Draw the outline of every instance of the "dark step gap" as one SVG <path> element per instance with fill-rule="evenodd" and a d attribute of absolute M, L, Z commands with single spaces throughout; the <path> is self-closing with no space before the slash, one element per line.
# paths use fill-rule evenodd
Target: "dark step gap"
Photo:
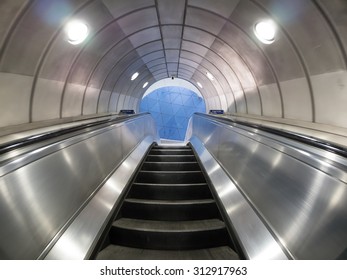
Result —
<path fill-rule="evenodd" d="M 137 176 L 135 182 L 138 183 L 147 183 L 164 184 L 168 184 L 172 183 L 177 184 L 204 183 L 206 182 L 202 172 L 200 171 L 191 171 L 187 172 L 181 171 L 174 171 L 170 172 L 158 171 L 153 172 L 149 171 L 140 171 Z"/>
<path fill-rule="evenodd" d="M 192 150 L 184 149 L 152 149 L 149 154 L 150 155 L 194 155 Z"/>
<path fill-rule="evenodd" d="M 148 155 L 146 159 L 147 162 L 196 162 L 196 159 L 194 155 Z"/>
<path fill-rule="evenodd" d="M 201 170 L 199 164 L 196 162 L 176 162 L 178 163 L 172 162 L 145 162 L 142 166 L 142 170 L 145 171 L 199 171 Z"/>
<path fill-rule="evenodd" d="M 129 193 L 128 198 L 137 198 L 159 200 L 166 200 L 173 199 L 171 200 L 200 199 L 204 199 L 211 198 L 211 193 L 206 183 L 194 184 L 154 184 L 134 183 Z"/>
<path fill-rule="evenodd" d="M 123 204 L 121 215 L 126 218 L 149 220 L 166 221 L 182 221 L 197 220 L 219 218 L 219 211 L 213 199 L 197 200 L 181 200 L 177 201 L 167 200 L 150 200 L 126 199 Z"/>

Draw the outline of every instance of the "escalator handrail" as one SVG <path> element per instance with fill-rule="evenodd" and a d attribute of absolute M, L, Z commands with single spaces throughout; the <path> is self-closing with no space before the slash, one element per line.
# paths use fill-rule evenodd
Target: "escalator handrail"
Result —
<path fill-rule="evenodd" d="M 21 138 L 1 144 L 0 145 L 0 155 L 8 152 L 34 144 L 68 134 L 74 132 L 81 131 L 86 129 L 95 128 L 101 126 L 103 127 L 122 122 L 135 118 L 141 117 L 150 113 L 138 113 L 140 114 L 122 116 L 116 117 L 111 117 L 105 120 L 98 121 L 91 123 L 78 125 L 73 127 L 59 129 L 54 131 L 38 134 L 32 135 L 27 137 Z"/>
<path fill-rule="evenodd" d="M 248 127 L 266 132 L 273 134 L 293 140 L 333 153 L 347 158 L 347 148 L 332 142 L 331 142 L 314 137 L 298 133 L 285 130 L 278 129 L 263 125 L 251 123 L 243 121 L 217 117 L 215 116 L 199 113 L 195 113 L 195 114 L 205 118 L 209 118 L 228 125 L 233 125 L 235 126 L 240 125 Z"/>

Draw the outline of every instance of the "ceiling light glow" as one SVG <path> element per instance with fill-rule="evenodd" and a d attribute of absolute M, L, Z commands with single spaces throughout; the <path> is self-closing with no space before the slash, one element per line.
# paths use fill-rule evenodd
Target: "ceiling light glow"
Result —
<path fill-rule="evenodd" d="M 207 77 L 212 81 L 214 80 L 214 77 L 211 73 L 207 72 L 206 73 Z"/>
<path fill-rule="evenodd" d="M 143 88 L 146 88 L 148 84 L 148 82 L 145 82 L 143 86 Z"/>
<path fill-rule="evenodd" d="M 265 20 L 267 21 L 261 21 L 256 24 L 254 28 L 254 32 L 256 36 L 262 43 L 266 44 L 270 44 L 274 42 L 276 33 L 276 26 L 274 22 L 270 20 Z"/>
<path fill-rule="evenodd" d="M 71 44 L 76 45 L 82 43 L 87 37 L 89 33 L 88 26 L 84 23 L 80 21 L 75 20 L 70 22 L 66 25 L 66 26 L 65 30 L 67 35 L 68 41 Z"/>
<path fill-rule="evenodd" d="M 137 72 L 133 74 L 131 78 L 131 81 L 135 80 L 139 75 L 139 73 Z"/>

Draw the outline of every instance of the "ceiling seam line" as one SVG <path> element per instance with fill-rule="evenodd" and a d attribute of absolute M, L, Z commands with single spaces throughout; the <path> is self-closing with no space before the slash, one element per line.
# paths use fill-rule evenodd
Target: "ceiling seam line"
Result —
<path fill-rule="evenodd" d="M 108 73 L 103 81 L 99 90 L 99 94 L 97 106 L 99 106 L 99 102 L 101 93 L 107 80 L 111 74 L 112 72 L 124 58 L 134 51 L 138 49 L 154 42 L 157 42 L 161 40 L 154 40 L 156 41 L 151 41 L 141 45 L 131 50 L 124 55 L 116 62 Z M 112 47 L 112 48 L 116 46 L 116 45 Z M 157 51 L 152 52 L 153 53 Z M 118 46 L 118 43 L 117 44 Z"/>
<path fill-rule="evenodd" d="M 33 5 L 34 1 L 28 1 L 28 3 L 24 5 L 22 5 L 22 7 L 20 11 L 12 22 L 5 35 L 0 48 L 0 66 L 1 66 L 4 55 L 8 47 L 9 42 L 10 42 L 12 37 L 14 34 L 14 32 L 23 19 L 23 18 L 29 10 L 32 5 Z"/>
<path fill-rule="evenodd" d="M 166 63 L 167 63 L 167 58 L 165 50 L 163 35 L 162 30 L 161 17 L 160 19 L 159 7 L 158 0 L 155 0 L 155 5 L 157 16 L 159 27 L 160 34 L 161 38 L 162 44 L 163 49 Z M 169 72 L 167 68 L 167 75 L 169 78 Z"/>
<path fill-rule="evenodd" d="M 184 13 L 182 28 L 181 35 L 180 40 L 181 38 L 180 44 L 178 56 L 177 71 L 177 77 L 179 77 L 179 69 L 181 53 L 183 41 L 184 31 L 184 29 L 186 21 L 187 12 L 188 0 L 185 0 Z"/>
<path fill-rule="evenodd" d="M 320 2 L 316 0 L 312 0 L 313 3 L 319 11 L 327 23 L 333 34 L 340 50 L 342 57 L 345 69 L 346 71 L 347 69 L 347 52 L 345 48 L 342 40 L 338 30 L 337 28 L 328 14 L 328 13 L 321 3 Z"/>

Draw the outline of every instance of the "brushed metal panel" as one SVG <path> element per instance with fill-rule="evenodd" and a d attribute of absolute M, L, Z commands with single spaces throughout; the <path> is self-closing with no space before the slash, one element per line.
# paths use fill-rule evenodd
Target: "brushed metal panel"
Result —
<path fill-rule="evenodd" d="M 0 221 L 1 225 L 0 232 L 0 259 L 34 259 L 39 257 L 45 248 L 56 241 L 61 234 L 84 206 L 103 181 L 126 157 L 134 148 L 140 142 L 148 135 L 156 136 L 153 119 L 148 115 L 144 115 L 100 130 L 94 131 L 65 140 L 37 150 L 27 155 L 25 154 L 1 167 L 4 171 L 9 164 L 16 164 L 14 169 L 9 169 L 0 177 Z M 131 137 L 131 141 L 126 141 L 125 137 Z"/>
<path fill-rule="evenodd" d="M 221 0 L 217 1 L 203 0 L 189 0 L 188 3 L 191 6 L 199 7 L 215 13 L 219 14 L 224 17 L 228 18 L 232 13 L 240 1 L 241 0 Z"/>
<path fill-rule="evenodd" d="M 137 167 L 140 163 L 146 151 L 153 141 L 153 137 L 147 136 L 136 148 L 121 164 L 107 180 L 98 192 L 76 218 L 69 227 L 54 245 L 45 257 L 46 260 L 58 260 L 56 259 L 70 260 L 74 259 L 78 260 L 87 259 L 90 255 L 101 233 L 107 224 L 114 209 L 120 201 L 120 198 Z M 80 238 L 82 233 L 84 238 Z"/>
<path fill-rule="evenodd" d="M 193 136 L 190 140 L 211 182 L 214 189 L 228 216 L 228 221 L 232 226 L 236 234 L 241 247 L 246 258 L 253 260 L 260 259 L 279 259 L 284 260 L 288 259 L 282 249 L 245 198 L 215 159 L 204 146 L 202 142 L 197 137 Z"/>
<path fill-rule="evenodd" d="M 21 75 L 8 73 L 4 73 L 0 72 L 0 110 L 1 114 L 0 123 L 0 127 L 5 127 L 11 125 L 15 125 L 29 122 L 29 115 L 30 89 L 33 79 L 32 77 Z"/>
<path fill-rule="evenodd" d="M 344 256 L 347 245 L 347 225 L 345 221 L 347 213 L 347 190 L 345 181 L 347 168 L 345 160 L 336 162 L 337 158 L 330 153 L 310 147 L 276 136 L 271 136 L 255 131 L 245 131 L 238 126 L 237 128 L 198 116 L 194 115 L 193 134 L 201 140 L 221 164 L 261 216 L 278 239 L 294 258 L 301 259 L 336 259 Z M 218 152 L 212 149 L 214 141 L 218 141 Z M 213 126 L 214 132 L 210 133 Z"/>

